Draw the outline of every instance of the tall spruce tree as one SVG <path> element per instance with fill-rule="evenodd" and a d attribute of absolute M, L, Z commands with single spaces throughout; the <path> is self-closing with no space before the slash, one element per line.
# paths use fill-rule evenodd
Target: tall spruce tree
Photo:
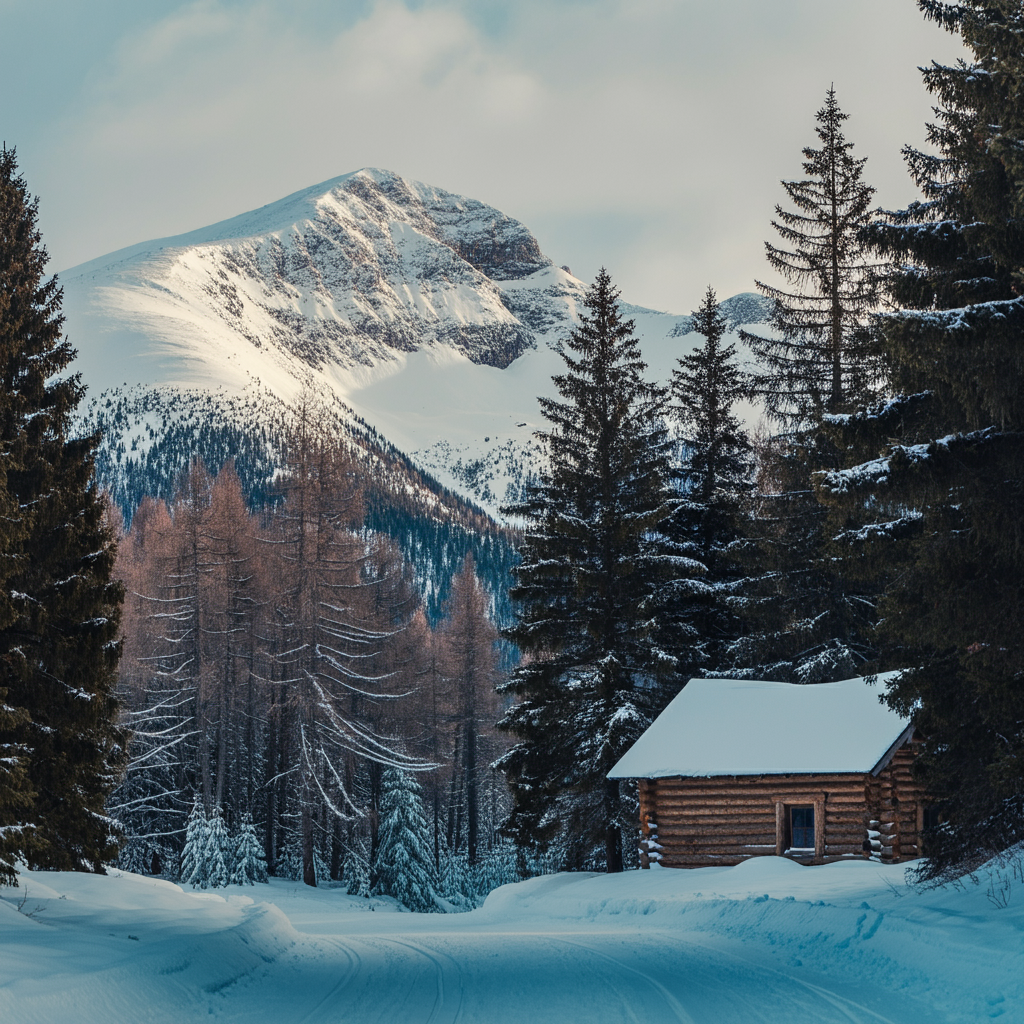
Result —
<path fill-rule="evenodd" d="M 973 56 L 952 66 L 933 64 L 923 71 L 926 88 L 938 98 L 937 122 L 928 127 L 929 154 L 907 148 L 904 156 L 924 198 L 872 225 L 864 234 L 897 268 L 886 284 L 897 311 L 877 318 L 882 348 L 892 370 L 893 398 L 885 404 L 835 424 L 841 442 L 866 457 L 854 470 L 825 475 L 822 490 L 839 508 L 869 516 L 857 532 L 862 542 L 848 553 L 847 567 L 869 562 L 889 584 L 880 605 L 881 667 L 909 669 L 887 687 L 889 705 L 913 715 L 926 740 L 917 768 L 946 823 L 925 833 L 929 857 L 921 873 L 925 878 L 950 878 L 1024 838 L 1024 337 L 1024 105 L 1024 13 L 1019 0 L 962 0 L 956 5 L 919 0 L 925 17 L 960 35 Z"/>
<path fill-rule="evenodd" d="M 603 268 L 586 294 L 582 317 L 561 349 L 567 372 L 553 378 L 561 399 L 541 399 L 541 410 L 552 429 L 538 435 L 546 454 L 546 469 L 521 503 L 505 510 L 525 523 L 522 557 L 512 595 L 519 605 L 518 620 L 507 634 L 525 656 L 504 690 L 517 698 L 500 723 L 519 741 L 498 763 L 508 777 L 514 804 L 504 830 L 521 845 L 558 843 L 568 868 L 600 863 L 612 872 L 623 868 L 622 831 L 625 807 L 618 782 L 606 780 L 606 774 L 669 698 L 676 662 L 654 640 L 661 584 L 677 567 L 658 543 L 659 527 L 671 511 L 667 437 L 661 418 L 665 396 L 645 379 L 633 322 L 622 318 L 612 280 Z"/>
<path fill-rule="evenodd" d="M 32 789 L 27 770 L 27 749 L 21 741 L 30 720 L 26 709 L 12 704 L 8 686 L 14 674 L 9 640 L 0 650 L 0 884 L 17 884 L 15 864 L 26 855 L 31 832 L 30 819 Z M 20 330 L 15 318 L 26 314 L 17 308 L 32 304 L 17 300 L 28 284 L 11 278 L 17 271 L 23 251 L 38 244 L 31 212 L 26 216 L 27 199 L 21 179 L 16 176 L 15 154 L 5 148 L 0 159 L 0 275 L 0 360 L 11 362 L 21 346 Z M 6 638 L 18 615 L 10 581 L 16 572 L 18 555 L 26 533 L 25 519 L 16 495 L 8 486 L 7 474 L 15 448 L 25 427 L 14 408 L 14 396 L 4 391 L 0 393 L 0 416 L 7 428 L 0 438 L 0 573 L 0 637 Z M 35 297 L 45 305 L 49 297 L 48 291 Z"/>
<path fill-rule="evenodd" d="M 794 209 L 777 206 L 773 224 L 783 246 L 766 243 L 768 261 L 787 283 L 786 289 L 758 282 L 758 287 L 772 302 L 772 337 L 740 332 L 763 368 L 754 381 L 770 420 L 782 430 L 760 448 L 759 487 L 751 517 L 748 561 L 752 577 L 746 596 L 749 635 L 733 649 L 737 674 L 811 683 L 852 676 L 870 655 L 869 637 L 875 606 L 870 586 L 838 573 L 830 538 L 842 528 L 814 497 L 813 473 L 842 467 L 845 457 L 822 428 L 826 416 L 848 413 L 871 399 L 880 385 L 880 365 L 869 328 L 870 314 L 877 304 L 877 269 L 859 234 L 871 220 L 872 187 L 862 180 L 865 158 L 855 159 L 841 128 L 845 119 L 831 87 L 816 117 L 820 146 L 805 148 L 804 179 L 782 183 Z"/>
<path fill-rule="evenodd" d="M 684 456 L 680 472 L 684 497 L 665 526 L 680 558 L 691 558 L 707 572 L 703 578 L 681 578 L 672 583 L 671 612 L 663 617 L 663 627 L 670 632 L 664 643 L 676 654 L 686 675 L 713 672 L 726 662 L 726 652 L 743 630 L 734 607 L 744 574 L 734 549 L 740 536 L 743 499 L 752 485 L 752 444 L 732 408 L 750 393 L 748 376 L 737 363 L 735 345 L 724 341 L 728 322 L 718 306 L 714 290 L 709 286 L 701 306 L 692 315 L 692 329 L 705 339 L 702 346 L 679 358 L 671 383 L 672 411 L 681 427 Z"/>
<path fill-rule="evenodd" d="M 771 419 L 796 430 L 820 422 L 825 412 L 844 412 L 872 398 L 878 386 L 879 364 L 867 322 L 877 303 L 877 274 L 858 232 L 870 222 L 874 188 L 862 180 L 866 158 L 855 159 L 841 128 L 848 117 L 839 107 L 832 87 L 816 117 L 820 148 L 808 147 L 803 150 L 805 179 L 781 182 L 795 210 L 776 205 L 776 219 L 771 222 L 784 247 L 765 242 L 768 264 L 786 280 L 789 290 L 758 281 L 758 289 L 773 302 L 769 323 L 776 334 L 769 336 L 741 332 L 764 368 L 757 383 Z"/>
<path fill-rule="evenodd" d="M 123 589 L 111 580 L 115 551 L 102 500 L 92 477 L 98 436 L 73 437 L 72 415 L 84 392 L 78 376 L 60 376 L 75 354 L 62 334 L 61 291 L 55 279 L 42 278 L 47 258 L 37 226 L 37 206 L 18 171 L 14 150 L 0 151 L 0 380 L 0 441 L 5 459 L 7 493 L 17 506 L 21 537 L 4 545 L 6 580 L 0 623 L 0 663 L 9 706 L 25 710 L 25 715 L 0 725 L 0 744 L 19 743 L 24 751 L 27 776 L 34 793 L 30 817 L 35 831 L 28 862 L 38 867 L 101 871 L 117 850 L 104 805 L 123 763 L 123 738 L 116 725 L 115 674 L 119 655 L 118 628 Z"/>

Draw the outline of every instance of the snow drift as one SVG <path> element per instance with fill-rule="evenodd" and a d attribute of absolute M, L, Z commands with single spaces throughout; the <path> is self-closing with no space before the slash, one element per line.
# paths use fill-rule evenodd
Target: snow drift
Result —
<path fill-rule="evenodd" d="M 730 868 L 642 871 L 614 876 L 559 874 L 500 888 L 475 912 L 448 916 L 400 913 L 393 901 L 346 896 L 342 891 L 273 880 L 269 886 L 229 887 L 225 896 L 187 891 L 168 882 L 117 872 L 107 876 L 24 872 L 19 889 L 0 890 L 0 1019 L 13 1024 L 103 1024 L 120 1019 L 182 1024 L 207 1019 L 282 1024 L 301 1021 L 484 1022 L 646 1021 L 697 1024 L 878 1024 L 1024 1020 L 1024 901 L 1003 899 L 987 882 L 921 893 L 905 886 L 903 868 L 860 862 L 807 868 L 767 856 Z"/>

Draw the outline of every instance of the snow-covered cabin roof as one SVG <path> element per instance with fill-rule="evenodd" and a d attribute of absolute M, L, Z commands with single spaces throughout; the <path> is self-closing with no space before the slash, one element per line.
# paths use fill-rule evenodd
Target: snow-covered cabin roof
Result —
<path fill-rule="evenodd" d="M 879 769 L 910 734 L 912 725 L 878 700 L 885 681 L 897 673 L 879 674 L 879 685 L 869 686 L 862 677 L 831 683 L 806 685 L 734 679 L 692 679 L 608 773 L 609 778 L 653 778 L 677 776 L 699 776 L 868 772 Z"/>

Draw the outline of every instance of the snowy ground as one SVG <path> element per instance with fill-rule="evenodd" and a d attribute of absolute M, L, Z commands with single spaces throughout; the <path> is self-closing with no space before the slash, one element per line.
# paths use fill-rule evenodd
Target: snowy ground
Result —
<path fill-rule="evenodd" d="M 0 889 L 0 1020 L 7 1024 L 94 1024 L 197 1021 L 298 1022 L 515 1024 L 633 1022 L 840 1024 L 1024 1021 L 1024 891 L 1000 909 L 987 898 L 985 885 L 918 894 L 905 888 L 902 868 L 861 862 L 807 868 L 766 856 L 730 869 L 656 870 L 611 876 L 557 874 L 496 890 L 478 912 L 454 915 L 400 914 L 393 903 L 274 880 L 270 885 L 195 894 L 167 882 L 116 872 L 107 877 L 58 873 L 25 873 L 19 890 Z"/>

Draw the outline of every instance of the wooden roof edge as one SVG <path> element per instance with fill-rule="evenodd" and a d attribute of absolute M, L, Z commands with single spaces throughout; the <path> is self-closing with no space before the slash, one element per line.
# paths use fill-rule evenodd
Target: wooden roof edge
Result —
<path fill-rule="evenodd" d="M 870 774 L 876 777 L 887 767 L 896 753 L 913 735 L 915 731 L 915 725 L 912 720 L 887 750 L 871 770 Z"/>

